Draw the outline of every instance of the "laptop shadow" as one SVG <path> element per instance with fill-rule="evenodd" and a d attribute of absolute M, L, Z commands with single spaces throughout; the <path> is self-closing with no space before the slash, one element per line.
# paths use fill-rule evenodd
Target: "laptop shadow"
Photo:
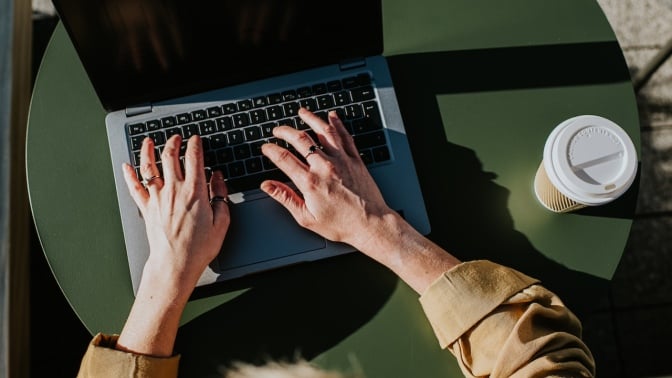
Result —
<path fill-rule="evenodd" d="M 555 292 L 581 318 L 610 308 L 609 281 L 567 267 L 548 258 L 533 246 L 524 234 L 514 229 L 508 206 L 509 190 L 495 183 L 496 172 L 484 172 L 475 151 L 447 141 L 436 99 L 437 94 L 473 92 L 490 90 L 620 82 L 630 78 L 625 64 L 603 67 L 595 62 L 603 62 L 602 54 L 612 57 L 622 54 L 617 43 L 588 43 L 573 45 L 529 47 L 401 55 L 388 58 L 432 228 L 429 238 L 462 260 L 486 259 L 503 264 L 540 279 L 547 288 Z M 250 287 L 245 293 L 181 326 L 175 351 L 182 354 L 181 371 L 191 377 L 216 376 L 217 368 L 238 361 L 261 363 L 271 360 L 292 361 L 299 356 L 310 359 L 332 348 L 371 320 L 386 303 L 399 283 L 396 275 L 365 256 L 355 253 L 317 262 L 280 269 L 231 284 Z M 585 216 L 633 217 L 639 179 L 628 193 L 612 205 L 585 212 Z M 598 365 L 604 358 L 595 347 L 599 341 L 588 330 L 583 337 L 595 354 Z M 450 166 L 449 175 L 436 176 L 436 165 Z M 572 60 L 572 56 L 584 56 L 580 63 Z"/>

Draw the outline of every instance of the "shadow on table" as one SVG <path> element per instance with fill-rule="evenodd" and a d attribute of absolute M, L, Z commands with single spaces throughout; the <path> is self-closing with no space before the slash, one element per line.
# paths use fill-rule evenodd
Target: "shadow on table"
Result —
<path fill-rule="evenodd" d="M 474 151 L 447 141 L 436 99 L 437 94 L 493 90 L 617 82 L 629 79 L 625 63 L 604 68 L 596 63 L 621 53 L 617 43 L 591 43 L 576 45 L 529 47 L 404 55 L 389 58 L 391 69 L 433 230 L 429 238 L 463 260 L 486 259 L 507 265 L 542 280 L 545 286 L 557 293 L 579 317 L 609 308 L 609 281 L 570 269 L 546 257 L 532 245 L 524 235 L 514 229 L 508 209 L 508 190 L 494 183 L 497 174 L 484 172 Z M 361 254 L 351 254 L 302 266 L 291 267 L 255 277 L 249 291 L 184 325 L 179 333 L 176 350 L 182 354 L 181 372 L 189 371 L 189 376 L 206 376 L 215 372 L 217 367 L 237 360 L 258 363 L 270 360 L 293 360 L 298 354 L 309 359 L 333 347 L 367 323 L 384 306 L 399 281 L 391 272 Z M 635 207 L 636 192 L 600 213 L 587 215 L 631 217 Z M 436 175 L 436 164 L 450 166 L 450 177 Z M 573 56 L 584 56 L 580 63 L 572 60 Z"/>

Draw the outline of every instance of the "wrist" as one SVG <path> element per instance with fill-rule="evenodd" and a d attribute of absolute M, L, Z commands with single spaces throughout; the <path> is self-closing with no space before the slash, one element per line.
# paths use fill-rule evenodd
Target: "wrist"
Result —
<path fill-rule="evenodd" d="M 459 264 L 459 260 L 424 236 L 417 231 L 396 212 L 392 211 L 379 217 L 372 218 L 362 234 L 362 238 L 355 242 L 354 247 L 391 270 L 417 292 L 421 294 L 442 274 Z"/>

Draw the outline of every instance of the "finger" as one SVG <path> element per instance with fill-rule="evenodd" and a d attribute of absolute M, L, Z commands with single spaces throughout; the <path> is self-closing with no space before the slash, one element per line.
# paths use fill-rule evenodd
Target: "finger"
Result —
<path fill-rule="evenodd" d="M 163 180 L 160 178 L 161 174 L 156 164 L 154 141 L 148 137 L 143 140 L 140 153 L 140 173 L 148 190 L 153 190 L 160 189 L 163 185 Z"/>
<path fill-rule="evenodd" d="M 131 196 L 138 207 L 143 211 L 147 202 L 149 199 L 149 194 L 142 183 L 139 180 L 133 167 L 127 163 L 123 163 L 123 172 L 125 181 L 129 190 Z"/>
<path fill-rule="evenodd" d="M 307 156 L 311 149 L 311 146 L 317 146 L 316 142 L 306 131 L 302 131 L 286 126 L 278 126 L 273 129 L 273 135 L 277 137 L 286 141 L 292 145 L 301 156 L 307 157 Z"/>
<path fill-rule="evenodd" d="M 261 190 L 263 191 L 286 208 L 299 225 L 305 227 L 309 226 L 314 218 L 310 213 L 306 207 L 304 199 L 288 186 L 282 182 L 270 180 L 267 180 L 261 183 Z"/>
<path fill-rule="evenodd" d="M 198 135 L 191 136 L 187 143 L 187 148 L 184 157 L 184 173 L 185 181 L 199 185 L 204 185 L 206 181 L 204 167 L 204 162 L 202 142 Z"/>
<path fill-rule="evenodd" d="M 355 157 L 360 157 L 359 152 L 355 145 L 354 140 L 339 117 L 336 111 L 330 111 L 328 114 L 329 123 L 332 125 L 339 137 L 340 144 L 345 152 L 350 156 Z"/>
<path fill-rule="evenodd" d="M 228 227 L 230 220 L 228 201 L 212 201 L 213 215 L 213 224 L 219 229 Z M 217 197 L 226 199 L 228 195 L 228 189 L 225 182 L 223 174 L 221 171 L 217 170 L 213 172 L 210 181 L 210 198 L 214 198 Z"/>
<path fill-rule="evenodd" d="M 298 159 L 297 157 L 288 150 L 273 143 L 267 143 L 262 146 L 262 153 L 271 160 L 272 163 L 274 164 L 294 182 L 297 186 L 301 186 L 306 180 L 309 173 L 309 167 Z"/>
<path fill-rule="evenodd" d="M 340 136 L 334 125 L 325 122 L 324 120 L 305 108 L 299 108 L 298 114 L 302 120 L 312 128 L 317 134 L 321 138 L 320 142 L 328 151 L 336 149 L 342 144 Z"/>
<path fill-rule="evenodd" d="M 178 135 L 174 135 L 169 138 L 165 145 L 161 156 L 163 164 L 164 183 L 168 184 L 175 181 L 179 181 L 183 180 L 182 168 L 181 168 L 179 160 L 179 151 L 182 138 Z"/>

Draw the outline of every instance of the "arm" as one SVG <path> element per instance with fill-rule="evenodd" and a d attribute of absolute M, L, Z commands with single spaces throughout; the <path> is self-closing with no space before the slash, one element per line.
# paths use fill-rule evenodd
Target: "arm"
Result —
<path fill-rule="evenodd" d="M 162 155 L 163 177 L 152 179 L 144 185 L 139 182 L 132 167 L 124 165 L 125 178 L 131 194 L 145 221 L 150 251 L 132 309 L 118 338 L 100 335 L 94 339 L 83 360 L 80 369 L 80 376 L 98 376 L 104 372 L 118 377 L 121 371 L 134 372 L 132 376 L 157 376 L 176 375 L 178 358 L 173 356 L 173 348 L 182 312 L 201 274 L 219 252 L 229 225 L 229 212 L 227 203 L 221 201 L 209 202 L 209 198 L 226 197 L 227 191 L 223 177 L 220 172 L 215 172 L 211 178 L 209 194 L 204 174 L 202 146 L 199 137 L 190 137 L 185 155 L 183 173 L 179 160 L 180 136 L 174 136 L 167 142 Z M 146 179 L 159 176 L 159 171 L 154 160 L 154 144 L 148 137 L 143 143 L 141 154 L 141 173 Z"/>
<path fill-rule="evenodd" d="M 461 263 L 458 259 L 417 232 L 395 212 L 386 205 L 377 187 L 360 158 L 352 139 L 335 113 L 331 111 L 328 123 L 302 108 L 298 113 L 316 133 L 319 140 L 314 142 L 308 134 L 288 127 L 274 128 L 274 135 L 288 142 L 306 158 L 301 160 L 281 147 L 269 144 L 263 146 L 263 153 L 290 177 L 302 195 L 298 194 L 282 182 L 270 181 L 262 183 L 261 189 L 286 207 L 299 224 L 331 240 L 347 243 L 390 269 L 422 296 L 421 303 L 443 348 L 448 347 L 456 356 L 466 376 L 523 376 L 538 375 L 589 376 L 594 374 L 594 362 L 589 350 L 581 340 L 581 323 L 555 295 L 538 285 L 537 281 L 505 267 L 488 262 Z M 317 141 L 324 148 L 308 153 Z"/>

